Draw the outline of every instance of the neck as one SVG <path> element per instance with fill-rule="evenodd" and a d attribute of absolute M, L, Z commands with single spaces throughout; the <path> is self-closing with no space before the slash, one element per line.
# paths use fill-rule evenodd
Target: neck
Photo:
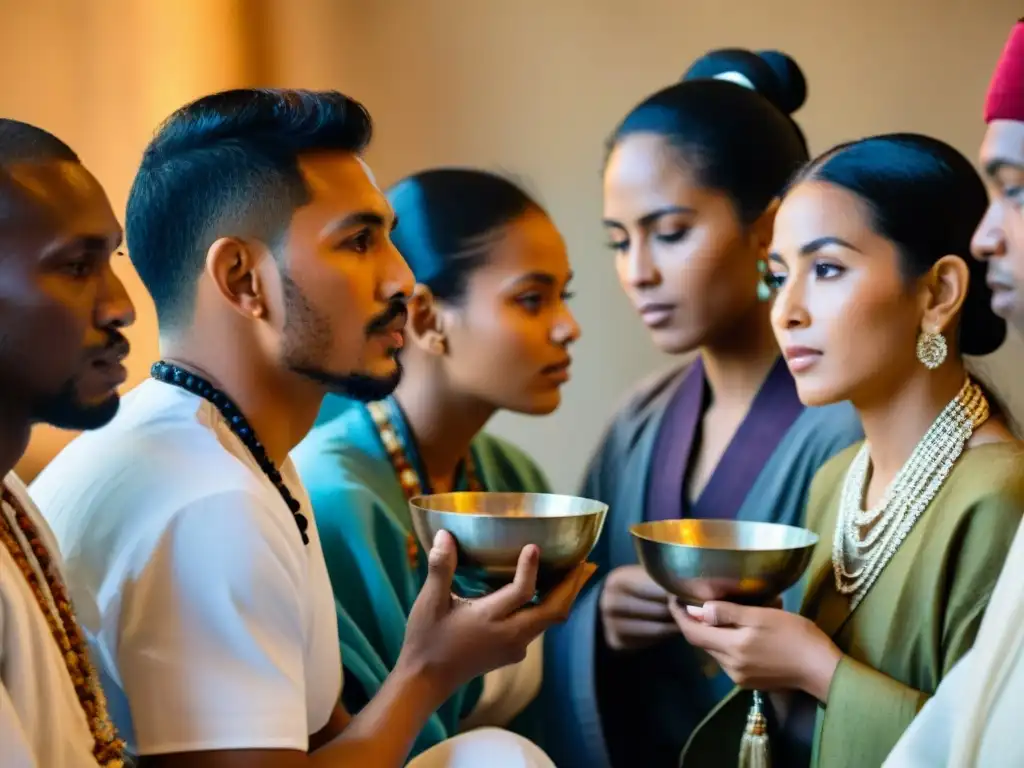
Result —
<path fill-rule="evenodd" d="M 248 421 L 275 466 L 280 466 L 294 447 L 301 441 L 313 426 L 326 390 L 322 385 L 276 366 L 269 365 L 259 355 L 251 354 L 242 344 L 199 344 L 184 342 L 162 342 L 161 351 L 164 360 L 200 375 L 231 399 Z"/>
<path fill-rule="evenodd" d="M 960 392 L 967 374 L 961 360 L 951 359 L 935 371 L 921 370 L 913 375 L 893 380 L 902 382 L 894 386 L 887 383 L 878 397 L 853 401 L 860 417 L 866 441 L 870 447 L 872 488 L 885 488 L 904 465 L 935 420 L 948 403 Z"/>
<path fill-rule="evenodd" d="M 27 448 L 31 435 L 32 421 L 28 414 L 28 409 L 15 406 L 12 399 L 5 397 L 0 397 L 0 481 L 13 470 Z"/>
<path fill-rule="evenodd" d="M 471 442 L 482 429 L 496 410 L 474 398 L 456 395 L 435 376 L 410 375 L 408 368 L 395 393 L 395 397 L 402 409 L 416 442 L 420 458 L 433 488 L 450 486 L 457 468 L 470 449 Z"/>
<path fill-rule="evenodd" d="M 759 304 L 755 309 L 753 317 L 746 317 L 736 324 L 729 332 L 701 347 L 700 354 L 715 406 L 745 407 L 754 399 L 779 355 L 779 349 L 770 324 L 768 304 Z"/>

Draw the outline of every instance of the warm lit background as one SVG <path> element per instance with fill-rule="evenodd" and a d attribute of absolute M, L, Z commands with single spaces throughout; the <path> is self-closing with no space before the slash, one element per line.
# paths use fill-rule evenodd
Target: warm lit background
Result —
<path fill-rule="evenodd" d="M 798 116 L 816 152 L 837 141 L 894 129 L 930 132 L 953 143 L 973 158 L 982 133 L 981 104 L 989 76 L 1009 29 L 1023 11 L 1018 0 L 437 0 L 0 0 L 0 114 L 36 123 L 67 140 L 106 186 L 118 211 L 122 210 L 136 162 L 153 127 L 174 108 L 209 91 L 254 85 L 337 88 L 367 103 L 379 128 L 369 159 L 383 184 L 431 164 L 473 164 L 514 173 L 542 200 L 564 231 L 578 275 L 576 308 L 585 332 L 562 409 L 547 419 L 500 416 L 493 427 L 523 445 L 546 467 L 559 489 L 571 489 L 611 410 L 633 381 L 664 363 L 619 293 L 601 231 L 599 173 L 604 138 L 626 109 L 652 90 L 676 80 L 696 56 L 713 47 L 781 48 L 797 58 L 809 80 L 810 98 Z M 132 334 L 131 385 L 140 380 L 157 352 L 152 308 L 125 260 L 121 266 L 141 314 Z M 1024 353 L 1016 341 L 990 365 L 997 386 L 1019 415 L 1024 413 Z M 19 470 L 29 479 L 71 435 L 40 427 Z"/>

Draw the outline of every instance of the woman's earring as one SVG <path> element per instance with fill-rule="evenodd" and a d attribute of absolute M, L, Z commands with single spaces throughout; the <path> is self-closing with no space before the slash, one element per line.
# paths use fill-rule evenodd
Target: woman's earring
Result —
<path fill-rule="evenodd" d="M 930 332 L 922 330 L 917 339 L 916 351 L 917 357 L 922 364 L 930 370 L 936 369 L 945 361 L 948 351 L 947 342 L 941 332 Z"/>
<path fill-rule="evenodd" d="M 768 267 L 767 262 L 763 259 L 757 260 L 757 267 L 759 275 L 757 290 L 757 296 L 759 301 L 766 302 L 771 298 L 772 292 L 770 287 L 767 282 L 767 277 Z"/>

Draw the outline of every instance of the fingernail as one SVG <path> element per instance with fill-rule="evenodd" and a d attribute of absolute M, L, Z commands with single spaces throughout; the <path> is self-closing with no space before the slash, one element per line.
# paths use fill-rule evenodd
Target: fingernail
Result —
<path fill-rule="evenodd" d="M 702 619 L 704 615 L 704 609 L 701 607 L 689 605 L 686 605 L 686 610 L 689 615 L 695 618 Z"/>
<path fill-rule="evenodd" d="M 433 542 L 433 547 L 440 547 L 444 540 L 444 530 L 439 530 L 435 535 Z"/>

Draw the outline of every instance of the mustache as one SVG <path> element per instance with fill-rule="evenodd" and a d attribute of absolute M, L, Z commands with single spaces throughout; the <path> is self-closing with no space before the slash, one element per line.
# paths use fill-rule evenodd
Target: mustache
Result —
<path fill-rule="evenodd" d="M 405 297 L 397 297 L 390 300 L 386 309 L 382 312 L 370 320 L 366 327 L 366 332 L 368 336 L 387 331 L 390 325 L 399 319 L 403 320 L 407 319 L 408 313 Z"/>
<path fill-rule="evenodd" d="M 130 350 L 130 344 L 127 338 L 116 329 L 105 329 L 106 341 L 101 345 L 96 345 L 88 350 L 89 357 L 95 357 L 115 355 L 121 358 L 126 357 Z"/>

